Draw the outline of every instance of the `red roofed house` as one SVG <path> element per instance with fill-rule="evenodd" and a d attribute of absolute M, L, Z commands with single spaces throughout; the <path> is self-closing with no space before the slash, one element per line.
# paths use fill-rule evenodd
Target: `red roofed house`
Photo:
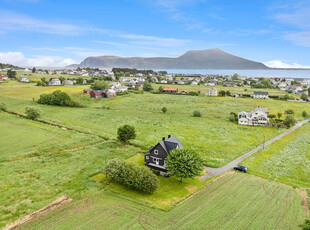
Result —
<path fill-rule="evenodd" d="M 90 92 L 90 96 L 96 98 L 104 97 L 104 91 L 102 90 L 94 90 Z"/>
<path fill-rule="evenodd" d="M 163 91 L 165 93 L 177 93 L 178 91 L 178 89 L 176 88 L 164 88 Z"/>
<path fill-rule="evenodd" d="M 88 94 L 93 90 L 91 89 L 84 89 L 83 92 L 84 94 Z"/>

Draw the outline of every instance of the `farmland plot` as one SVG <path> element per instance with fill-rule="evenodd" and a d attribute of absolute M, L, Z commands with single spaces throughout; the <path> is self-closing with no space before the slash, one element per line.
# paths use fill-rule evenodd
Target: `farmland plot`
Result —
<path fill-rule="evenodd" d="M 197 194 L 191 198 L 183 202 L 173 209 L 167 212 L 152 208 L 149 208 L 125 197 L 119 197 L 109 191 L 104 191 L 94 196 L 88 197 L 75 201 L 52 212 L 26 225 L 21 229 L 140 229 L 298 229 L 298 224 L 302 223 L 305 217 L 304 209 L 301 205 L 301 198 L 294 189 L 285 185 L 238 173 L 239 174 L 227 174 L 213 181 Z"/>

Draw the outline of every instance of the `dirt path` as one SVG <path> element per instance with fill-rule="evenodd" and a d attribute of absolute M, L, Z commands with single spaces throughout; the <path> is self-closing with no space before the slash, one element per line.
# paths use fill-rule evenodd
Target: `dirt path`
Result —
<path fill-rule="evenodd" d="M 292 128 L 273 138 L 263 144 L 259 145 L 259 146 L 243 155 L 236 159 L 232 161 L 226 165 L 220 168 L 213 168 L 205 167 L 205 170 L 209 172 L 205 175 L 201 177 L 200 176 L 200 180 L 204 181 L 212 177 L 217 176 L 232 169 L 242 161 L 248 157 L 255 153 L 266 146 L 267 146 L 278 140 L 294 131 L 299 128 L 306 123 L 310 121 L 310 118 L 298 123 Z"/>

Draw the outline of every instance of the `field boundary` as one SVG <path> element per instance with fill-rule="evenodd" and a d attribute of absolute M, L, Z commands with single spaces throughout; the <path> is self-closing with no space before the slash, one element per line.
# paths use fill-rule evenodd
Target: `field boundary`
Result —
<path fill-rule="evenodd" d="M 54 201 L 48 205 L 26 216 L 12 223 L 6 225 L 2 230 L 12 230 L 17 228 L 24 224 L 33 220 L 43 215 L 44 214 L 49 212 L 59 207 L 72 201 L 73 200 L 69 197 L 65 195 L 62 196 Z"/>
<path fill-rule="evenodd" d="M 306 190 L 297 189 L 297 191 L 301 197 L 302 198 L 302 202 L 301 205 L 304 206 L 305 211 L 306 215 L 306 218 L 309 218 L 310 217 L 310 213 L 308 205 L 308 194 Z"/>

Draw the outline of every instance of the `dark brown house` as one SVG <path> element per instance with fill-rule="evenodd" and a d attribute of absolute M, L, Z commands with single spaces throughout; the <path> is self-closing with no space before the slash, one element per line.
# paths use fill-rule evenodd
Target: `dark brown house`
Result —
<path fill-rule="evenodd" d="M 168 138 L 163 137 L 162 141 L 160 142 L 156 145 L 149 148 L 148 153 L 145 154 L 145 165 L 153 169 L 159 170 L 160 171 L 165 172 L 167 171 L 165 167 L 166 161 L 166 159 L 170 152 L 175 149 L 181 149 L 185 148 L 183 146 L 176 136 L 174 136 L 168 135 Z"/>

